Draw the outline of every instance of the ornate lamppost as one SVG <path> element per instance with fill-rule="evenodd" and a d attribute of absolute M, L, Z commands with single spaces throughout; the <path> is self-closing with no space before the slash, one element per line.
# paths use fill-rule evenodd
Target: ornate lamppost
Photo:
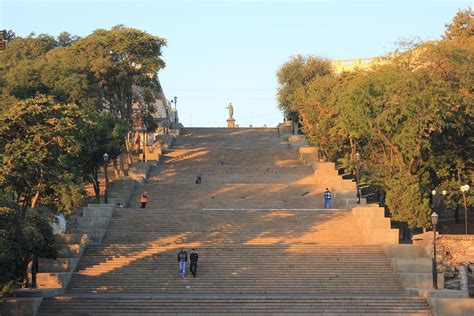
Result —
<path fill-rule="evenodd" d="M 174 103 L 175 111 L 174 119 L 174 123 L 177 123 L 177 106 L 176 108 L 177 104 L 177 96 L 176 97 L 175 95 L 173 99 L 175 100 L 171 100 L 171 103 Z"/>
<path fill-rule="evenodd" d="M 461 186 L 461 188 L 460 189 L 463 195 L 463 199 L 465 212 L 465 233 L 467 236 L 468 232 L 468 217 L 467 200 L 466 193 L 469 191 L 470 187 L 468 184 Z"/>
<path fill-rule="evenodd" d="M 141 130 L 143 134 L 143 143 L 142 150 L 143 148 L 142 157 L 142 162 L 146 162 L 146 149 L 147 141 L 146 137 L 147 133 L 147 129 L 146 125 L 143 124 L 141 128 Z"/>
<path fill-rule="evenodd" d="M 108 178 L 107 163 L 108 165 L 109 155 L 106 153 L 104 153 L 103 158 L 104 163 L 105 181 L 105 188 L 104 199 L 104 203 L 107 204 L 108 202 L 108 182 L 109 182 Z"/>
<path fill-rule="evenodd" d="M 436 252 L 436 226 L 438 222 L 438 214 L 434 211 L 431 215 L 431 219 L 433 227 L 433 249 L 432 268 L 433 288 L 438 290 L 437 279 L 437 271 Z"/>

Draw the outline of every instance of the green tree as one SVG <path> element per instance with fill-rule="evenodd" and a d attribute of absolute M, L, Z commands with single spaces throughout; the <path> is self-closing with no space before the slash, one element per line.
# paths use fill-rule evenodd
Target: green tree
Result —
<path fill-rule="evenodd" d="M 23 285 L 28 286 L 27 281 L 27 269 L 30 262 L 39 258 L 45 258 L 56 259 L 57 253 L 53 246 L 54 242 L 54 238 L 47 213 L 43 212 L 34 212 L 24 219 L 17 204 L 0 201 L 0 292 L 4 294 L 11 288 Z"/>
<path fill-rule="evenodd" d="M 466 38 L 474 36 L 474 10 L 470 7 L 464 10 L 459 10 L 458 12 L 450 24 L 446 24 L 446 30 L 444 36 L 444 38 L 449 40 Z"/>
<path fill-rule="evenodd" d="M 124 121 L 116 119 L 110 113 L 99 113 L 94 116 L 94 122 L 87 130 L 83 130 L 80 137 L 81 143 L 81 150 L 79 156 L 79 163 L 82 167 L 82 172 L 85 181 L 93 185 L 96 197 L 96 201 L 100 203 L 100 192 L 99 171 L 103 164 L 103 154 L 107 153 L 111 159 L 117 158 L 123 150 L 123 140 L 127 133 L 127 127 Z"/>
<path fill-rule="evenodd" d="M 39 96 L 34 98 L 19 102 L 0 117 L 0 144 L 3 144 L 0 153 L 0 189 L 9 192 L 14 191 L 18 193 L 18 202 L 22 202 L 22 212 L 25 217 L 27 207 L 35 207 L 40 199 L 45 193 L 53 194 L 60 193 L 53 189 L 54 185 L 69 185 L 63 182 L 68 179 L 64 175 L 70 173 L 74 166 L 72 162 L 80 150 L 80 145 L 77 140 L 77 129 L 80 127 L 84 128 L 89 123 L 86 114 L 74 104 L 57 104 L 51 97 Z M 78 177 L 75 173 L 73 178 Z"/>

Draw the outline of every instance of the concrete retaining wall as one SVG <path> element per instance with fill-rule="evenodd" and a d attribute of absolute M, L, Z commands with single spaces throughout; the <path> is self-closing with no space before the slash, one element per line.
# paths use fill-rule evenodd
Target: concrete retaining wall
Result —
<path fill-rule="evenodd" d="M 304 135 L 290 135 L 288 138 L 288 142 L 289 142 L 291 147 L 297 150 L 302 146 L 306 146 L 308 145 Z"/>
<path fill-rule="evenodd" d="M 364 205 L 352 205 L 351 211 L 360 227 L 366 239 L 367 243 L 372 244 L 399 244 L 399 233 L 398 229 L 391 229 L 390 218 L 386 218 L 384 209 L 375 204 Z"/>
<path fill-rule="evenodd" d="M 391 265 L 400 278 L 402 285 L 406 288 L 428 289 L 432 289 L 432 260 L 426 251 L 425 247 L 420 245 L 400 244 L 397 245 L 389 244 L 384 246 L 384 251 L 391 261 Z M 438 288 L 441 289 L 444 287 L 444 276 L 442 273 L 438 273 L 437 282 L 438 280 Z"/>
<path fill-rule="evenodd" d="M 71 220 L 73 222 L 73 226 L 71 229 L 72 232 L 78 234 L 87 234 L 90 240 L 91 244 L 100 244 L 101 241 L 105 233 L 116 206 L 115 204 L 89 204 L 85 209 L 86 212 L 81 216 L 73 216 Z"/>
<path fill-rule="evenodd" d="M 434 315 L 439 316 L 470 316 L 474 315 L 474 299 L 463 298 L 452 298 L 430 297 L 428 301 L 433 311 Z"/>
<path fill-rule="evenodd" d="M 306 166 L 307 165 L 311 165 L 316 162 L 318 161 L 318 149 L 317 147 L 307 146 L 303 146 L 298 148 L 300 158 Z"/>
<path fill-rule="evenodd" d="M 132 194 L 138 182 L 134 180 L 130 179 L 121 179 L 112 182 L 109 187 L 109 203 L 116 205 L 119 207 L 128 207 Z"/>
<path fill-rule="evenodd" d="M 25 316 L 36 315 L 37 311 L 38 311 L 42 301 L 43 297 L 38 297 L 34 298 L 6 298 L 0 299 L 0 316 Z"/>
<path fill-rule="evenodd" d="M 155 162 L 157 161 L 149 161 L 145 162 L 136 162 L 132 163 L 129 165 L 128 174 L 128 179 L 135 180 L 141 182 L 142 182 L 147 179 L 150 173 L 152 165 L 157 163 Z"/>

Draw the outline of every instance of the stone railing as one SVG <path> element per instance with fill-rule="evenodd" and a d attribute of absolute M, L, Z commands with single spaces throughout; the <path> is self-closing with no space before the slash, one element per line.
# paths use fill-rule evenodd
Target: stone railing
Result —
<path fill-rule="evenodd" d="M 387 63 L 390 59 L 390 57 L 374 57 L 370 58 L 360 58 L 345 60 L 335 60 L 331 61 L 332 66 L 333 66 L 335 73 L 340 73 L 346 71 L 353 71 L 357 69 L 368 69 L 376 65 L 382 65 Z"/>

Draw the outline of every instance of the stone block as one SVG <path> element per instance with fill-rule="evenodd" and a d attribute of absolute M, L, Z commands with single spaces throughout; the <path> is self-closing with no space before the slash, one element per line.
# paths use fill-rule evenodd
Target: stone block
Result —
<path fill-rule="evenodd" d="M 400 244 L 398 245 L 384 245 L 384 250 L 386 254 L 389 258 L 424 258 L 429 257 L 426 251 L 425 247 L 417 245 L 408 245 Z"/>
<path fill-rule="evenodd" d="M 162 136 L 164 137 L 163 138 L 161 143 L 161 147 L 165 149 L 167 149 L 171 147 L 174 139 L 173 135 L 167 134 Z"/>
<path fill-rule="evenodd" d="M 151 162 L 136 162 L 129 165 L 128 173 L 128 177 L 133 180 L 135 180 L 141 182 L 148 178 L 151 168 L 154 163 L 153 161 Z"/>
<path fill-rule="evenodd" d="M 403 272 L 405 273 L 398 273 L 403 287 L 408 288 L 432 288 L 433 283 L 432 272 L 426 273 L 409 273 Z M 442 273 L 438 273 L 437 282 L 438 280 L 438 288 L 443 290 L 444 286 L 444 276 Z"/>
<path fill-rule="evenodd" d="M 114 209 L 112 208 L 94 208 L 84 207 L 83 210 L 83 215 L 84 217 L 95 218 L 102 217 L 106 217 L 108 218 L 113 216 Z"/>
<path fill-rule="evenodd" d="M 427 257 L 427 258 L 391 258 L 391 264 L 396 272 L 405 273 L 431 273 L 432 267 L 432 259 Z"/>
<path fill-rule="evenodd" d="M 474 300 L 467 298 L 451 298 L 429 297 L 428 301 L 432 309 L 434 315 L 441 316 L 470 316 L 474 315 Z"/>
<path fill-rule="evenodd" d="M 83 249 L 81 244 L 54 244 L 54 248 L 56 248 L 58 252 L 58 258 L 65 258 L 76 257 L 80 255 Z"/>
<path fill-rule="evenodd" d="M 181 135 L 181 129 L 179 128 L 173 128 L 169 129 L 169 134 L 173 136 L 175 138 Z"/>
<path fill-rule="evenodd" d="M 390 223 L 390 218 L 370 216 L 367 216 L 363 221 L 363 225 L 368 229 L 373 229 L 371 228 L 378 229 L 385 229 L 390 228 L 391 222 Z"/>
<path fill-rule="evenodd" d="M 58 272 L 54 273 L 37 273 L 37 283 L 38 287 L 45 288 L 66 288 L 69 281 L 71 277 L 71 273 L 67 272 Z"/>
<path fill-rule="evenodd" d="M 83 234 L 59 234 L 54 236 L 55 238 L 55 243 L 58 244 L 74 244 L 87 243 L 87 235 Z"/>
<path fill-rule="evenodd" d="M 289 142 L 292 148 L 296 148 L 297 149 L 302 146 L 307 146 L 307 142 L 304 136 L 305 135 L 290 135 L 288 138 L 288 142 Z"/>
<path fill-rule="evenodd" d="M 91 244 L 100 244 L 101 241 L 107 229 L 103 228 L 77 228 L 72 230 L 73 233 L 83 233 L 87 234 Z"/>
<path fill-rule="evenodd" d="M 431 288 L 429 289 L 407 288 L 406 290 L 408 295 L 412 296 L 416 296 L 424 298 L 434 297 L 447 298 L 469 298 L 469 292 L 467 291 L 454 290 L 446 289 L 435 289 Z"/>
<path fill-rule="evenodd" d="M 83 228 L 104 228 L 108 226 L 110 219 L 109 217 L 78 217 L 77 219 L 78 227 Z"/>
<path fill-rule="evenodd" d="M 363 230 L 366 237 L 367 243 L 372 244 L 398 244 L 399 242 L 399 233 L 398 229 L 376 228 L 367 228 Z"/>
<path fill-rule="evenodd" d="M 0 298 L 0 315 L 5 316 L 35 316 L 41 304 L 43 297 L 36 297 L 34 298 Z"/>
<path fill-rule="evenodd" d="M 307 146 L 303 146 L 298 148 L 300 158 L 304 163 L 306 165 L 310 165 L 318 160 L 318 149 L 317 147 Z"/>
<path fill-rule="evenodd" d="M 53 272 L 65 272 L 72 271 L 76 265 L 78 261 L 78 258 L 59 258 L 55 260 L 49 259 L 40 258 L 39 261 L 39 270 L 40 272 L 44 271 Z"/>

